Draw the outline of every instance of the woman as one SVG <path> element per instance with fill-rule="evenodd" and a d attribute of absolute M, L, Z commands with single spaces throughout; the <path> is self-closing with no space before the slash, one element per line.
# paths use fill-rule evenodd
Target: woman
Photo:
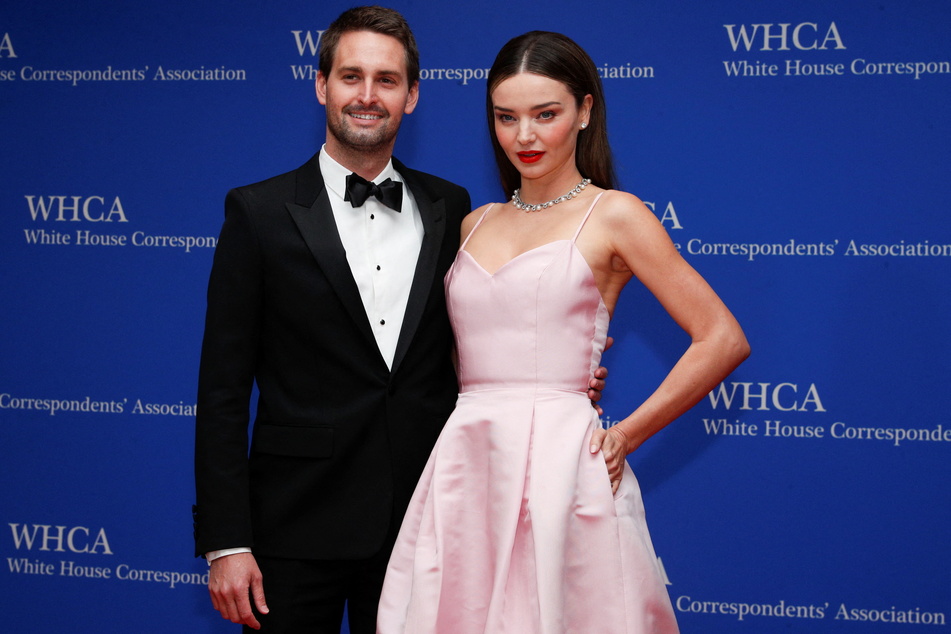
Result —
<path fill-rule="evenodd" d="M 646 527 L 639 489 L 625 457 L 702 398 L 749 354 L 748 344 L 737 322 L 706 282 L 682 259 L 655 216 L 635 196 L 613 190 L 614 176 L 607 139 L 604 100 L 595 64 L 571 39 L 555 33 L 531 32 L 509 41 L 500 52 L 488 76 L 487 105 L 490 132 L 504 190 L 514 191 L 511 202 L 482 206 L 464 219 L 460 252 L 446 279 L 447 301 L 456 337 L 461 395 L 421 478 L 391 558 L 379 611 L 379 632 L 466 634 L 472 632 L 562 633 L 677 632 L 677 626 Z M 585 396 L 586 384 L 603 351 L 608 322 L 623 287 L 634 275 L 646 286 L 693 341 L 655 392 L 628 417 L 605 432 Z"/>

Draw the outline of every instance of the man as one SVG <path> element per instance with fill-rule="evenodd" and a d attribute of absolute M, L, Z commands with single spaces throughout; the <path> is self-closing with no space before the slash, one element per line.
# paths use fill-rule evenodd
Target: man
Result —
<path fill-rule="evenodd" d="M 414 37 L 402 16 L 388 8 L 362 7 L 344 12 L 322 35 L 316 93 L 326 110 L 327 134 L 324 148 L 300 169 L 230 192 L 210 279 L 200 374 L 196 436 L 196 553 L 209 558 L 212 603 L 225 619 L 267 632 L 339 632 L 345 602 L 353 634 L 374 633 L 377 603 L 388 556 L 413 489 L 438 434 L 454 405 L 458 386 L 451 362 L 452 338 L 444 301 L 443 278 L 458 248 L 461 219 L 472 207 L 465 189 L 406 167 L 391 157 L 402 115 L 412 113 L 418 98 L 419 61 Z M 255 381 L 260 395 L 248 454 L 249 399 Z"/>
<path fill-rule="evenodd" d="M 209 585 L 214 605 L 225 618 L 267 631 L 338 631 L 346 600 L 352 632 L 373 632 L 378 595 L 389 550 L 419 473 L 440 429 L 453 406 L 457 388 L 450 355 L 451 338 L 441 282 L 458 246 L 459 223 L 471 205 L 466 190 L 390 160 L 402 115 L 412 113 L 418 97 L 418 54 L 413 36 L 400 14 L 374 6 L 345 11 L 323 35 L 316 89 L 319 102 L 326 107 L 327 135 L 323 150 L 297 171 L 230 192 L 210 280 L 200 376 L 196 443 L 197 553 L 213 552 Z M 350 172 L 380 183 L 388 179 L 403 184 L 402 200 L 391 210 L 373 196 L 358 204 L 346 191 Z M 250 454 L 247 449 L 248 402 L 254 381 L 260 392 Z M 226 555 L 233 548 L 254 550 Z"/>

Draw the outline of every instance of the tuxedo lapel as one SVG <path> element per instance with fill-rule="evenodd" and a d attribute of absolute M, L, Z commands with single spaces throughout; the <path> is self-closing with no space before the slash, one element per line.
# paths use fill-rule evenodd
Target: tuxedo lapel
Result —
<path fill-rule="evenodd" d="M 376 350 L 377 346 L 356 282 L 353 277 L 333 215 L 330 201 L 319 170 L 316 156 L 298 171 L 296 201 L 286 203 L 286 207 L 310 250 L 329 283 L 347 310 L 353 322 L 364 336 Z"/>
<path fill-rule="evenodd" d="M 397 346 L 392 367 L 393 373 L 397 370 L 409 347 L 417 330 L 434 283 L 442 283 L 435 280 L 439 254 L 445 237 L 446 223 L 445 201 L 441 198 L 433 199 L 428 190 L 418 178 L 401 163 L 394 158 L 393 165 L 399 171 L 416 202 L 424 228 L 424 234 Z"/>

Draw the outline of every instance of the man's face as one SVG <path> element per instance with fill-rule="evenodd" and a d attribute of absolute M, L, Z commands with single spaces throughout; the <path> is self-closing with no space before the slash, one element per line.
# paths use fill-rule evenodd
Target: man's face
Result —
<path fill-rule="evenodd" d="M 328 153 L 338 158 L 350 153 L 391 153 L 403 114 L 412 113 L 418 99 L 418 82 L 410 86 L 407 78 L 404 48 L 398 40 L 389 36 L 367 31 L 347 32 L 340 39 L 329 76 L 318 73 L 316 88 L 318 100 L 326 109 Z"/>

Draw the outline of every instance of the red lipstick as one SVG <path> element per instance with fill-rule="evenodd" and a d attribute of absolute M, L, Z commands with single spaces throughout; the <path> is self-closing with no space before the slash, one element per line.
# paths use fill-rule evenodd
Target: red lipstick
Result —
<path fill-rule="evenodd" d="M 526 163 L 533 163 L 539 161 L 545 152 L 524 151 L 526 152 L 516 152 L 521 162 Z"/>

